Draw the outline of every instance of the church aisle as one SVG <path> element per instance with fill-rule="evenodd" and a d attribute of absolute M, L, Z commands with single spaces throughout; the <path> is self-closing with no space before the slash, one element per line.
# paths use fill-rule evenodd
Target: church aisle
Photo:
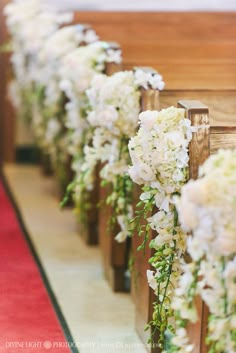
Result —
<path fill-rule="evenodd" d="M 77 233 L 75 218 L 71 210 L 60 211 L 55 183 L 52 179 L 42 177 L 37 167 L 28 166 L 6 165 L 5 174 L 13 194 L 22 214 L 24 221 L 56 297 L 80 353 L 111 353 L 115 352 L 124 353 L 132 352 L 139 353 L 145 353 L 146 349 L 139 339 L 134 329 L 134 307 L 129 294 L 113 294 L 103 276 L 101 258 L 99 248 L 86 246 Z"/>

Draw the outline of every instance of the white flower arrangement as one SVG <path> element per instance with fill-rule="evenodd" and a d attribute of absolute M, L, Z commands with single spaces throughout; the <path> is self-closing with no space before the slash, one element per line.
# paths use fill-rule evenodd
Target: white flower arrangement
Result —
<path fill-rule="evenodd" d="M 81 157 L 83 154 L 83 146 L 91 139 L 91 132 L 89 128 L 89 125 L 86 119 L 88 106 L 88 99 L 86 95 L 86 91 L 90 86 L 92 80 L 95 75 L 104 71 L 106 63 L 110 61 L 113 55 L 113 50 L 109 48 L 108 43 L 98 41 L 83 47 L 81 47 L 65 56 L 63 59 L 60 71 L 60 75 L 61 79 L 60 84 L 60 88 L 65 94 L 68 100 L 68 102 L 65 107 L 66 108 L 65 125 L 68 130 L 67 143 L 68 152 L 73 156 L 75 161 L 74 168 L 78 173 L 77 165 L 81 163 L 80 155 Z M 121 52 L 119 49 L 117 58 L 115 59 L 121 62 Z"/>
<path fill-rule="evenodd" d="M 93 188 L 95 167 L 99 161 L 104 165 L 100 173 L 103 183 L 111 183 L 113 191 L 106 201 L 114 207 L 114 215 L 121 229 L 116 238 L 120 242 L 125 240 L 129 234 L 129 222 L 132 217 L 132 184 L 128 175 L 128 166 L 130 162 L 128 150 L 127 146 L 129 138 L 134 135 L 138 127 L 138 117 L 140 110 L 140 97 L 141 99 L 140 87 L 159 89 L 163 89 L 164 85 L 162 78 L 158 73 L 146 73 L 140 70 L 119 72 L 109 77 L 104 75 L 96 75 L 92 81 L 91 87 L 87 92 L 90 107 L 87 120 L 93 130 L 92 142 L 88 141 L 84 148 L 85 159 L 80 169 L 76 191 L 79 195 L 83 189 L 91 190 Z"/>
<path fill-rule="evenodd" d="M 178 312 L 177 329 L 176 334 L 172 341 L 174 347 L 172 352 L 191 352 L 194 348 L 188 336 L 185 328 L 188 322 L 194 322 L 198 320 L 195 304 L 195 297 L 199 295 L 209 308 L 208 330 L 207 339 L 208 351 L 214 353 L 231 353 L 236 351 L 236 217 L 236 150 L 220 150 L 217 154 L 210 157 L 199 170 L 199 179 L 195 181 L 190 180 L 183 188 L 181 198 L 176 200 L 180 221 L 186 231 L 192 231 L 192 236 L 188 236 L 187 250 L 191 258 L 191 262 L 185 263 L 182 268 L 183 272 L 176 290 L 172 308 Z"/>
<path fill-rule="evenodd" d="M 33 122 L 36 137 L 41 146 L 48 149 L 54 160 L 55 160 L 57 153 L 55 143 L 59 145 L 65 149 L 65 142 L 64 131 L 65 99 L 64 94 L 60 87 L 61 76 L 60 73 L 60 68 L 63 68 L 64 58 L 68 53 L 72 53 L 76 48 L 83 44 L 98 40 L 96 34 L 92 29 L 77 25 L 63 27 L 57 31 L 48 38 L 39 52 L 37 75 L 34 80 L 36 97 L 34 109 Z M 57 120 L 57 124 L 52 124 L 51 121 Z M 53 130 L 51 127 L 57 127 Z M 46 136 L 50 136 L 50 138 L 45 138 Z"/>
<path fill-rule="evenodd" d="M 186 234 L 180 229 L 176 210 L 172 200 L 174 195 L 179 194 L 182 187 L 188 179 L 188 163 L 189 159 L 188 152 L 189 144 L 192 138 L 192 130 L 190 120 L 186 119 L 184 109 L 171 107 L 160 111 L 147 111 L 140 114 L 140 127 L 137 135 L 130 140 L 129 149 L 132 165 L 129 169 L 129 175 L 134 182 L 143 186 L 143 192 L 140 197 L 139 206 L 143 208 L 135 218 L 136 226 L 139 230 L 139 235 L 144 238 L 141 248 L 145 247 L 149 239 L 151 229 L 157 232 L 157 236 L 149 244 L 156 251 L 150 261 L 153 267 L 153 271 L 149 270 L 147 274 L 149 284 L 157 296 L 157 302 L 154 307 L 153 321 L 149 324 L 154 330 L 159 332 L 159 346 L 163 348 L 166 330 L 174 331 L 173 322 L 174 314 L 170 304 L 172 300 L 177 281 L 181 271 L 180 265 L 186 248 Z M 147 224 L 143 224 L 143 217 Z"/>
<path fill-rule="evenodd" d="M 14 1 L 4 7 L 4 12 L 6 19 L 6 23 L 9 31 L 12 37 L 13 45 L 14 50 L 14 43 L 19 51 L 28 55 L 36 55 L 42 46 L 44 40 L 48 38 L 48 36 L 57 30 L 60 25 L 71 22 L 73 18 L 73 13 L 69 12 L 63 14 L 51 9 L 50 10 L 41 4 L 43 3 L 38 0 L 26 0 L 22 1 Z M 36 27 L 38 31 L 34 31 Z"/>
<path fill-rule="evenodd" d="M 109 43 L 98 41 L 85 47 L 81 47 L 64 57 L 61 67 L 60 74 L 61 78 L 60 87 L 65 94 L 68 100 L 66 105 L 65 126 L 67 130 L 67 150 L 73 159 L 72 167 L 76 176 L 73 186 L 69 186 L 68 190 L 75 190 L 75 201 L 82 219 L 85 214 L 82 210 L 86 207 L 86 195 L 78 188 L 76 179 L 80 178 L 81 171 L 81 167 L 84 163 L 84 146 L 89 144 L 92 138 L 92 128 L 89 124 L 87 118 L 87 113 L 89 102 L 86 92 L 89 88 L 95 75 L 105 71 L 105 67 L 108 62 L 121 63 L 121 50 L 110 47 Z"/>
<path fill-rule="evenodd" d="M 14 1 L 5 7 L 4 12 L 9 33 L 11 34 L 11 44 L 12 54 L 11 59 L 17 88 L 17 92 L 19 96 L 18 101 L 18 106 L 21 115 L 25 116 L 28 120 L 31 118 L 32 110 L 31 112 L 33 84 L 34 80 L 38 73 L 38 54 L 44 43 L 47 38 L 58 29 L 60 25 L 70 22 L 73 17 L 73 13 L 68 13 L 60 14 L 55 11 L 49 10 L 43 6 L 41 1 L 37 0 L 26 0 L 22 1 Z M 13 105 L 15 101 L 13 97 Z"/>

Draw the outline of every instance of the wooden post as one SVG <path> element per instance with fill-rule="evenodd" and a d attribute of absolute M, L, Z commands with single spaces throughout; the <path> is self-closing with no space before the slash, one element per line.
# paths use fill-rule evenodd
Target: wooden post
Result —
<path fill-rule="evenodd" d="M 193 133 L 193 137 L 189 147 L 189 175 L 190 179 L 197 179 L 199 166 L 201 166 L 210 155 L 210 140 L 209 117 L 209 111 L 207 106 L 198 101 L 192 100 L 183 100 L 178 102 L 178 107 L 185 108 L 187 118 L 191 120 L 191 125 L 198 128 L 196 132 Z"/>
<path fill-rule="evenodd" d="M 99 201 L 105 199 L 108 191 L 104 188 L 100 188 L 100 176 L 99 178 L 100 167 L 97 167 L 95 173 L 95 180 L 94 189 L 90 193 L 89 198 L 89 202 L 91 206 L 90 210 L 88 212 L 88 222 L 85 227 L 81 228 L 80 226 L 80 232 L 85 241 L 89 245 L 96 245 L 99 241 L 101 244 L 101 248 L 105 257 L 107 253 L 107 248 L 108 244 L 104 241 L 103 237 L 99 237 L 98 233 L 100 228 L 106 229 L 105 224 L 104 225 L 106 219 L 109 218 L 110 214 L 107 214 L 111 211 L 109 209 L 106 205 L 100 210 L 98 210 L 98 205 Z M 121 71 L 122 67 L 121 63 L 108 62 L 110 63 L 106 63 L 105 74 L 109 76 L 116 72 Z M 119 44 L 112 42 L 104 42 L 105 50 L 121 50 Z"/>
<path fill-rule="evenodd" d="M 178 107 L 184 108 L 186 111 L 186 117 L 191 120 L 191 126 L 197 127 L 197 131 L 193 133 L 193 137 L 189 147 L 189 179 L 197 179 L 198 175 L 198 169 L 205 161 L 209 157 L 210 153 L 210 137 L 209 118 L 209 114 L 208 107 L 204 105 L 198 101 L 193 101 L 183 100 L 178 103 Z M 207 331 L 207 326 L 208 310 L 206 306 L 203 302 L 199 296 L 196 300 L 197 309 L 199 318 L 198 322 L 195 324 L 189 324 L 187 328 L 188 334 L 190 338 L 190 342 L 194 344 L 194 349 L 193 353 L 207 353 L 207 348 L 205 343 L 205 339 Z"/>

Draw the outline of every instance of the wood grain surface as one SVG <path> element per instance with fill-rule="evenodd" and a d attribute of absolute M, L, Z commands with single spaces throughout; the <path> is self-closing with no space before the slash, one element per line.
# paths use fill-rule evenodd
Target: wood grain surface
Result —
<path fill-rule="evenodd" d="M 170 106 L 175 106 L 177 101 L 186 99 L 189 100 L 199 100 L 203 103 L 208 106 L 210 113 L 210 126 L 227 126 L 231 127 L 236 126 L 236 91 L 204 91 L 194 90 L 185 91 L 180 90 L 168 91 L 163 90 L 165 91 L 160 92 L 160 100 L 161 108 L 166 108 Z"/>
<path fill-rule="evenodd" d="M 118 42 L 122 48 L 124 56 L 124 67 L 130 69 L 134 66 L 152 66 L 163 74 L 167 89 L 192 89 L 219 90 L 236 89 L 236 12 L 212 13 L 192 12 L 184 13 L 164 12 L 160 13 L 154 12 L 77 12 L 74 21 L 91 24 L 103 40 L 110 40 Z"/>

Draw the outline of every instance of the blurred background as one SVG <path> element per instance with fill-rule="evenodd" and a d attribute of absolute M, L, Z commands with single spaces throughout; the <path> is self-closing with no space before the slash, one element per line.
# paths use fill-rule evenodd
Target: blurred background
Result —
<path fill-rule="evenodd" d="M 86 1 L 68 0 L 51 0 L 45 1 L 47 4 L 51 4 L 58 7 L 62 9 L 66 9 L 91 10 L 98 10 L 107 11 L 111 10 L 116 11 L 182 11 L 228 11 L 236 9 L 236 1 L 234 0 L 167 0 L 128 0 L 130 1 L 122 0 L 90 0 Z"/>

